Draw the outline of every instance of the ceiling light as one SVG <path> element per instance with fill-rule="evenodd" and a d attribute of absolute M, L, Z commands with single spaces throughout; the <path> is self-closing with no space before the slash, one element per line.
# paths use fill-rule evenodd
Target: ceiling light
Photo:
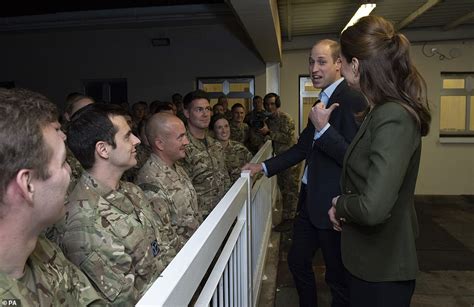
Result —
<path fill-rule="evenodd" d="M 348 23 L 341 32 L 341 33 L 345 31 L 349 26 L 351 26 L 358 21 L 361 17 L 368 16 L 372 10 L 376 7 L 376 4 L 374 3 L 369 3 L 367 4 L 362 4 Z"/>

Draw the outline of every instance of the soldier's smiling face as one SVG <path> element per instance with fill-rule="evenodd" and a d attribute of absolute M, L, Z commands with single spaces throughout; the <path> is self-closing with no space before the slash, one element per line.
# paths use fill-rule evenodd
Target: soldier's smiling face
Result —
<path fill-rule="evenodd" d="M 173 163 L 185 157 L 186 153 L 185 149 L 187 144 L 189 144 L 186 134 L 186 129 L 183 123 L 179 118 L 175 117 L 175 118 L 170 119 L 166 130 L 165 137 L 162 137 L 162 153 L 165 157 L 167 161 L 171 161 Z"/>
<path fill-rule="evenodd" d="M 192 101 L 190 105 L 188 110 L 185 109 L 184 113 L 188 120 L 189 125 L 199 129 L 207 129 L 209 125 L 210 121 L 211 108 L 208 100 L 203 98 L 199 98 Z"/>
<path fill-rule="evenodd" d="M 228 141 L 230 137 L 230 128 L 227 119 L 223 118 L 218 120 L 217 120 L 214 125 L 214 130 L 213 128 L 216 138 L 220 141 Z"/>
<path fill-rule="evenodd" d="M 268 97 L 265 102 L 265 106 L 268 112 L 272 112 L 270 113 L 275 114 L 277 112 L 278 108 L 276 106 L 276 97 Z"/>
<path fill-rule="evenodd" d="M 232 112 L 233 118 L 232 118 L 234 122 L 239 123 L 243 123 L 245 116 L 245 112 L 244 108 L 240 107 L 237 107 L 232 110 Z"/>
<path fill-rule="evenodd" d="M 110 144 L 109 162 L 114 166 L 123 169 L 124 171 L 136 165 L 137 162 L 136 157 L 136 146 L 140 144 L 140 140 L 132 133 L 130 126 L 124 116 L 112 116 L 111 121 L 117 131 L 114 137 L 115 139 L 116 146 L 114 149 Z"/>

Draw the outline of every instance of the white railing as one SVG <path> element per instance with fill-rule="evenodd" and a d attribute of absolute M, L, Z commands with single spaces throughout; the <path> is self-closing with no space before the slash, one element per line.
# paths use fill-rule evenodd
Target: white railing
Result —
<path fill-rule="evenodd" d="M 271 215 L 276 193 L 276 182 L 274 178 L 269 179 L 264 176 L 257 180 L 252 188 L 249 172 L 244 172 L 222 199 L 181 250 L 139 301 L 136 306 L 186 306 L 192 304 L 199 306 L 256 306 L 258 298 L 269 237 L 271 229 Z M 272 156 L 271 142 L 269 140 L 254 157 L 251 162 L 258 163 Z M 204 280 L 203 289 L 197 289 Z"/>

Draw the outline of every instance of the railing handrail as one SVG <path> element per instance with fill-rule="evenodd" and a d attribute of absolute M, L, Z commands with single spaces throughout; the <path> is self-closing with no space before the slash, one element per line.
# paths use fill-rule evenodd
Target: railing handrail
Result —
<path fill-rule="evenodd" d="M 213 257 L 209 257 L 209 251 L 218 251 L 225 239 L 234 221 L 238 218 L 238 226 L 246 225 L 245 241 L 247 246 L 246 267 L 247 284 L 248 289 L 244 295 L 251 306 L 255 304 L 253 277 L 251 263 L 251 239 L 252 235 L 250 205 L 260 184 L 257 180 L 257 186 L 250 188 L 250 178 L 248 171 L 242 173 L 242 177 L 237 180 L 209 215 L 158 278 L 150 287 L 139 301 L 136 306 L 187 306 L 213 261 Z M 272 151 L 271 142 L 267 141 L 253 158 L 251 163 L 258 163 L 268 158 Z"/>
<path fill-rule="evenodd" d="M 240 206 L 233 205 L 239 202 L 244 203 L 247 196 L 247 180 L 240 177 L 183 247 L 180 251 L 139 301 L 136 306 L 184 306 L 188 304 L 206 272 L 213 259 L 204 254 L 206 251 L 212 249 L 218 249 L 233 221 L 239 213 Z M 182 290 L 180 291 L 172 291 L 178 287 Z M 159 296 L 152 295 L 159 292 Z M 243 190 L 245 193 L 238 193 Z"/>

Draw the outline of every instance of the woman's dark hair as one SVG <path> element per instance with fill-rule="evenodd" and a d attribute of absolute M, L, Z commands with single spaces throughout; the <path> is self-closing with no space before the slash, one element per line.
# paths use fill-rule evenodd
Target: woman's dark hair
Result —
<path fill-rule="evenodd" d="M 343 32 L 340 39 L 341 53 L 349 63 L 355 57 L 359 62 L 359 85 L 362 92 L 371 104 L 375 105 L 384 103 L 388 101 L 394 101 L 400 103 L 415 119 L 419 125 L 422 137 L 428 134 L 431 118 L 426 91 L 426 83 L 412 62 L 410 55 L 410 43 L 404 35 L 396 32 L 392 24 L 380 16 L 368 16 L 363 18 Z"/>
<path fill-rule="evenodd" d="M 211 122 L 210 120 L 209 128 L 212 130 L 214 130 L 214 126 L 217 121 L 221 119 L 225 119 L 228 123 L 228 119 L 224 116 L 226 115 L 218 113 L 211 117 Z"/>

